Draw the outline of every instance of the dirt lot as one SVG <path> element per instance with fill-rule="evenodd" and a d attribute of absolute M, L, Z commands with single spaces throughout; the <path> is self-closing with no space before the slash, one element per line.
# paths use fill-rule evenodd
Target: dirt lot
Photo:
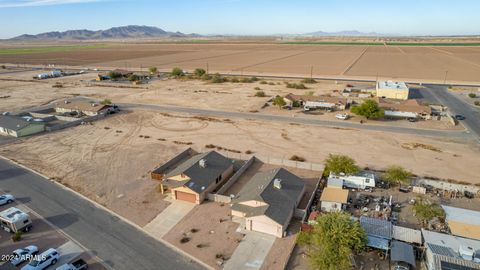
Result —
<path fill-rule="evenodd" d="M 229 259 L 243 237 L 243 234 L 236 232 L 238 224 L 231 221 L 231 211 L 229 205 L 211 202 L 204 202 L 201 206 L 197 206 L 170 231 L 164 238 L 167 241 L 206 263 L 217 269 L 222 269 L 217 263 L 218 257 Z M 181 243 L 181 239 L 186 237 L 190 240 L 185 243 Z"/>
<path fill-rule="evenodd" d="M 232 43 L 220 44 L 112 44 L 104 48 L 80 49 L 67 52 L 55 52 L 18 55 L 0 55 L 0 63 L 17 63 L 71 65 L 97 67 L 122 67 L 137 68 L 149 66 L 156 66 L 164 70 L 177 66 L 190 70 L 199 67 L 207 68 L 212 72 L 261 74 L 307 76 L 312 72 L 314 76 L 344 75 L 348 76 L 402 78 L 425 79 L 443 81 L 446 69 L 449 71 L 447 80 L 462 81 L 478 81 L 478 73 L 480 69 L 480 47 L 426 47 L 368 46 L 265 44 L 257 42 L 249 44 Z"/>

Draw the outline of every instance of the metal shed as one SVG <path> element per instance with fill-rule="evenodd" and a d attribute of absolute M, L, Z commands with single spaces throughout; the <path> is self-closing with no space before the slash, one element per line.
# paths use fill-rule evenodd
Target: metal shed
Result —
<path fill-rule="evenodd" d="M 391 261 L 394 262 L 404 262 L 409 264 L 413 267 L 415 267 L 415 259 L 413 247 L 410 245 L 402 242 L 396 241 L 392 241 L 391 246 Z"/>

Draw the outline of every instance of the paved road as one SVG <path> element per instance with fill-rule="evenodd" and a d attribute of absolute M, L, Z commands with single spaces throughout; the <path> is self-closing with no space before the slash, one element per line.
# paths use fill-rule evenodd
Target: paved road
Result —
<path fill-rule="evenodd" d="M 22 198 L 26 205 L 68 234 L 104 261 L 114 269 L 121 270 L 143 269 L 147 270 L 166 269 L 203 269 L 202 267 L 170 249 L 139 230 L 79 196 L 40 176 L 6 161 L 0 158 L 0 189 L 13 194 L 18 198 Z"/>
<path fill-rule="evenodd" d="M 272 121 L 312 125 L 336 127 L 359 129 L 384 132 L 388 132 L 419 135 L 433 137 L 440 137 L 454 139 L 472 139 L 472 136 L 462 131 L 429 130 L 404 127 L 376 125 L 363 124 L 346 121 L 335 121 L 316 119 L 311 118 L 293 117 L 275 115 L 256 113 L 240 112 L 222 111 L 202 109 L 162 105 L 126 103 L 117 103 L 121 108 L 128 109 L 137 109 L 156 110 L 164 112 L 172 112 L 185 113 L 208 116 L 219 117 L 226 117 L 252 119 L 266 121 Z"/>
<path fill-rule="evenodd" d="M 477 138 L 480 138 L 480 111 L 469 104 L 465 102 L 453 94 L 449 92 L 446 86 L 436 85 L 423 85 L 427 88 L 424 89 L 426 95 L 437 100 L 440 103 L 448 107 L 452 115 L 460 114 L 465 116 L 467 118 L 461 121 L 466 127 L 469 131 L 475 134 Z"/>

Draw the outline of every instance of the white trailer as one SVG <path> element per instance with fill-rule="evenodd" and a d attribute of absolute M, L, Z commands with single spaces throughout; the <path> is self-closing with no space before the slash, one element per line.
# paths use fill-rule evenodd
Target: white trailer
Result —
<path fill-rule="evenodd" d="M 329 176 L 329 178 L 335 179 L 339 179 L 343 181 L 343 186 L 350 188 L 362 189 L 371 188 L 375 187 L 375 175 L 371 173 L 366 173 L 366 172 L 355 175 L 338 174 L 338 175 L 335 174 L 331 172 Z"/>
<path fill-rule="evenodd" d="M 329 102 L 317 101 L 306 101 L 304 105 L 304 111 L 308 111 L 314 109 L 322 109 L 331 110 L 331 111 L 335 110 L 335 104 Z"/>
<path fill-rule="evenodd" d="M 0 212 L 0 225 L 4 230 L 8 232 L 15 233 L 20 231 L 27 232 L 31 229 L 32 225 L 31 219 L 28 214 L 15 207 L 12 207 L 8 209 Z"/>
<path fill-rule="evenodd" d="M 50 76 L 53 77 L 58 77 L 62 76 L 62 71 L 58 70 L 54 70 L 50 72 Z"/>
<path fill-rule="evenodd" d="M 42 74 L 38 74 L 37 77 L 39 79 L 45 79 L 50 78 L 50 74 L 48 73 L 40 73 Z"/>

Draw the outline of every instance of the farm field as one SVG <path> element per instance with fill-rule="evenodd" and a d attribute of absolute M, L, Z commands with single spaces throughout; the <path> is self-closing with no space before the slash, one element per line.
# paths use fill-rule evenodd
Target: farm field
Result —
<path fill-rule="evenodd" d="M 50 64 L 97 68 L 125 68 L 138 70 L 150 66 L 156 66 L 163 72 L 177 66 L 190 71 L 198 67 L 208 69 L 210 73 L 216 72 L 236 74 L 249 74 L 304 77 L 311 76 L 327 76 L 344 78 L 373 79 L 377 77 L 403 80 L 443 82 L 447 72 L 447 82 L 478 82 L 480 71 L 480 46 L 436 46 L 439 44 L 422 44 L 422 46 L 403 46 L 395 43 L 385 46 L 374 46 L 367 43 L 360 45 L 311 44 L 251 43 L 192 43 L 170 44 L 166 43 L 150 44 L 122 44 L 112 43 L 107 46 L 54 51 L 43 49 L 33 50 L 25 54 L 0 54 L 0 63 L 21 64 Z M 1 51 L 16 49 L 1 48 Z"/>

